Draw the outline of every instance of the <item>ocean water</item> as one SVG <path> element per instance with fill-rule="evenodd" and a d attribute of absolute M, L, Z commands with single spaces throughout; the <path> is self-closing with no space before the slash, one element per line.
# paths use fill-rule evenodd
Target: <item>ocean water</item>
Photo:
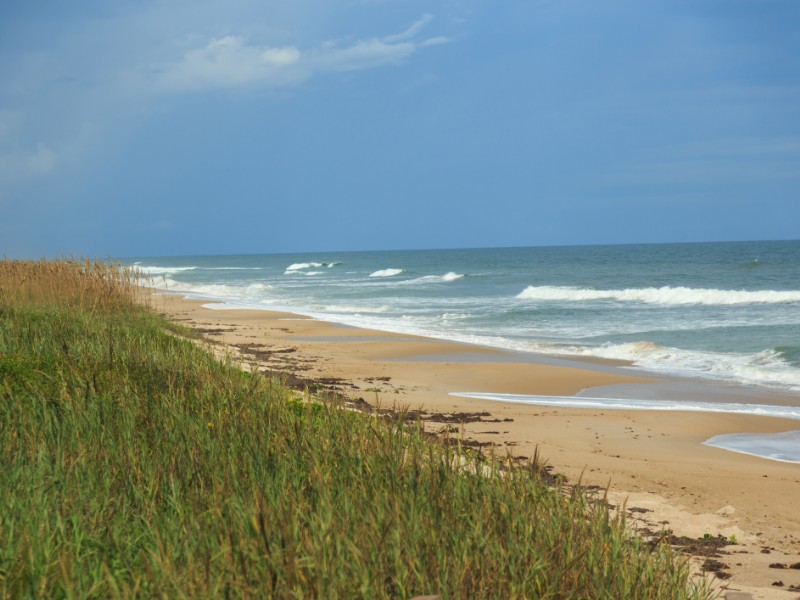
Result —
<path fill-rule="evenodd" d="M 732 451 L 761 457 L 783 462 L 800 463 L 800 430 L 769 434 L 728 434 L 713 436 L 703 444 Z"/>
<path fill-rule="evenodd" d="M 632 361 L 633 368 L 796 393 L 800 392 L 800 241 L 755 242 L 360 252 L 184 257 L 137 257 L 122 262 L 151 277 L 154 287 L 208 300 L 217 308 L 245 308 L 284 310 L 344 324 L 553 355 L 614 358 Z"/>

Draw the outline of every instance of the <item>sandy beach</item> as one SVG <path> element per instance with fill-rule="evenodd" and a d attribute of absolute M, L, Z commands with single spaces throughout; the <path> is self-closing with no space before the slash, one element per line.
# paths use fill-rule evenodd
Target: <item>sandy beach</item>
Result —
<path fill-rule="evenodd" d="M 342 326 L 286 313 L 249 310 L 215 310 L 203 306 L 208 302 L 155 293 L 151 304 L 170 318 L 202 332 L 206 338 L 239 356 L 246 366 L 317 383 L 351 399 L 424 411 L 431 430 L 449 429 L 453 434 L 483 445 L 483 452 L 530 458 L 536 452 L 570 482 L 606 488 L 611 504 L 627 506 L 631 519 L 644 531 L 671 531 L 675 536 L 724 538 L 735 543 L 722 547 L 716 560 L 723 563 L 721 589 L 750 593 L 755 598 L 800 598 L 800 465 L 764 459 L 702 445 L 703 441 L 716 434 L 744 432 L 765 433 L 800 429 L 796 420 L 742 415 L 656 411 L 569 409 L 507 403 L 452 396 L 453 392 L 474 392 L 571 396 L 588 389 L 614 385 L 661 386 L 675 381 L 621 368 L 622 363 L 554 359 L 417 337 Z M 796 402 L 798 398 L 774 396 L 768 402 Z"/>

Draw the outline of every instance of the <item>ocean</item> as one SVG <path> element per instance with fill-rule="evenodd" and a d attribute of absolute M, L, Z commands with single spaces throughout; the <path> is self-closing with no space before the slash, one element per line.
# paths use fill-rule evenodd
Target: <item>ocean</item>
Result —
<path fill-rule="evenodd" d="M 136 257 L 122 261 L 152 278 L 154 287 L 208 300 L 218 308 L 246 308 L 288 311 L 336 323 L 551 355 L 610 358 L 631 361 L 632 368 L 728 384 L 738 384 L 800 394 L 800 241 L 743 242 L 310 253 L 228 256 Z"/>

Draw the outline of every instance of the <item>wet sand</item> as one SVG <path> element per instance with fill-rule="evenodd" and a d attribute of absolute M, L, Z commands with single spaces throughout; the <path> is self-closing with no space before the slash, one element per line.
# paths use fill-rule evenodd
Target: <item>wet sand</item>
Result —
<path fill-rule="evenodd" d="M 644 532 L 669 530 L 676 536 L 697 538 L 722 536 L 737 543 L 723 547 L 716 559 L 727 566 L 720 572 L 731 577 L 717 582 L 731 590 L 750 592 L 754 598 L 796 598 L 800 593 L 800 464 L 773 461 L 702 445 L 710 436 L 727 433 L 773 433 L 800 429 L 796 420 L 746 415 L 668 411 L 571 409 L 515 404 L 451 396 L 452 391 L 566 396 L 606 391 L 662 397 L 678 391 L 695 399 L 797 404 L 800 398 L 725 386 L 708 386 L 619 368 L 625 365 L 611 361 L 572 361 L 336 325 L 286 313 L 249 310 L 215 310 L 203 307 L 207 302 L 155 294 L 151 304 L 172 319 L 202 331 L 206 338 L 240 356 L 246 366 L 316 384 L 356 401 L 425 410 L 431 430 L 453 429 L 483 449 L 503 456 L 532 457 L 535 451 L 569 481 L 607 488 L 611 503 L 627 506 L 630 516 Z M 797 569 L 777 569 L 770 564 L 798 565 Z M 471 421 L 454 426 L 453 421 Z"/>

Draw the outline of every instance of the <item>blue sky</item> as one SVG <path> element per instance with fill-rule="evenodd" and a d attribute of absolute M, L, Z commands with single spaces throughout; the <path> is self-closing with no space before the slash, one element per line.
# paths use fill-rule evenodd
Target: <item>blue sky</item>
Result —
<path fill-rule="evenodd" d="M 0 5 L 0 252 L 12 257 L 57 255 L 124 256 L 766 239 L 800 238 L 800 3 L 795 0 L 611 0 L 607 1 L 423 0 L 226 0 L 30 0 Z"/>

